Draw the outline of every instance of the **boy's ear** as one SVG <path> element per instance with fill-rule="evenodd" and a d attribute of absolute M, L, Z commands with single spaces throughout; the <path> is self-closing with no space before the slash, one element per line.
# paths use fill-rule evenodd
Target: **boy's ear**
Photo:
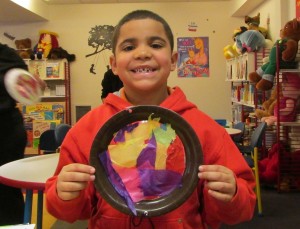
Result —
<path fill-rule="evenodd" d="M 114 74 L 117 75 L 118 75 L 116 64 L 115 56 L 113 55 L 111 55 L 110 58 L 110 62 L 111 68 Z"/>
<path fill-rule="evenodd" d="M 174 71 L 176 69 L 178 56 L 178 52 L 173 51 L 175 52 L 172 53 L 171 60 L 171 71 Z"/>

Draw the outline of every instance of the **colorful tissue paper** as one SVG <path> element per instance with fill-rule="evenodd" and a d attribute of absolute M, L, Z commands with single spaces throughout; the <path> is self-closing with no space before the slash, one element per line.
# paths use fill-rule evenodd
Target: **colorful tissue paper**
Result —
<path fill-rule="evenodd" d="M 185 168 L 185 154 L 183 144 L 172 128 L 170 124 L 160 123 L 158 118 L 154 119 L 150 117 L 145 121 L 141 121 L 130 124 L 121 129 L 115 133 L 110 145 L 108 146 L 108 150 L 99 154 L 100 161 L 105 169 L 109 180 L 118 194 L 122 197 L 133 214 L 136 215 L 136 209 L 134 204 L 142 200 L 152 200 L 170 194 L 173 190 L 182 186 L 182 178 Z"/>

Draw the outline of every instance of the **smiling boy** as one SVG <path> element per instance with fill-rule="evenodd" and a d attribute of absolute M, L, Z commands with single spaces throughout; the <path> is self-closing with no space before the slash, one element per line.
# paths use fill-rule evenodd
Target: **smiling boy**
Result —
<path fill-rule="evenodd" d="M 108 95 L 103 104 L 87 114 L 70 130 L 61 147 L 60 159 L 55 175 L 47 181 L 46 187 L 48 211 L 57 218 L 71 222 L 80 219 L 89 219 L 89 228 L 93 229 L 154 228 L 158 229 L 173 228 L 199 229 L 211 227 L 218 228 L 222 223 L 235 224 L 252 218 L 255 206 L 255 195 L 253 191 L 255 184 L 253 174 L 228 134 L 225 129 L 187 100 L 182 90 L 178 87 L 172 88 L 168 86 L 168 79 L 170 72 L 175 70 L 177 61 L 177 52 L 173 52 L 174 42 L 172 31 L 166 21 L 158 15 L 150 11 L 144 10 L 136 10 L 123 17 L 116 27 L 113 38 L 113 55 L 110 59 L 112 70 L 123 81 L 124 87 L 116 93 Z M 199 167 L 199 184 L 190 197 L 181 206 L 167 214 L 151 218 L 138 220 L 139 224 L 134 224 L 136 217 L 124 214 L 108 204 L 95 189 L 93 182 L 95 178 L 95 169 L 88 164 L 91 145 L 98 131 L 108 119 L 118 112 L 134 105 L 157 105 L 175 111 L 187 121 L 195 131 L 201 143 L 204 157 L 204 164 Z"/>

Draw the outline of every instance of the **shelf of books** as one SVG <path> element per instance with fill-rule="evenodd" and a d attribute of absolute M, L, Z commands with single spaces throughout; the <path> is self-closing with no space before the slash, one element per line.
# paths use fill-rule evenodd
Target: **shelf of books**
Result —
<path fill-rule="evenodd" d="M 231 59 L 226 60 L 226 81 L 231 82 L 231 90 L 232 112 L 232 122 L 235 123 L 242 121 L 244 123 L 248 115 L 252 113 L 255 108 L 259 107 L 264 99 L 265 95 L 261 92 L 256 89 L 254 84 L 249 81 L 248 77 L 249 73 L 255 71 L 258 67 L 262 65 L 265 57 L 268 56 L 270 49 L 263 49 L 257 52 L 247 52 L 236 57 Z"/>
<path fill-rule="evenodd" d="M 41 102 L 43 103 L 38 103 L 34 105 L 26 105 L 18 104 L 19 108 L 23 115 L 25 128 L 27 133 L 27 145 L 25 153 L 28 154 L 38 154 L 38 147 L 40 135 L 46 130 L 50 129 L 54 129 L 58 124 L 65 122 L 65 102 Z"/>
<path fill-rule="evenodd" d="M 66 59 L 58 60 L 50 60 L 44 59 L 42 60 L 25 60 L 31 73 L 37 75 L 46 82 L 47 85 L 40 102 L 34 105 L 27 105 L 19 104 L 19 107 L 23 114 L 25 126 L 26 128 L 28 141 L 25 153 L 28 154 L 37 154 L 38 152 L 39 137 L 46 129 L 54 129 L 58 124 L 63 123 L 71 124 L 70 99 L 70 72 L 69 65 Z"/>

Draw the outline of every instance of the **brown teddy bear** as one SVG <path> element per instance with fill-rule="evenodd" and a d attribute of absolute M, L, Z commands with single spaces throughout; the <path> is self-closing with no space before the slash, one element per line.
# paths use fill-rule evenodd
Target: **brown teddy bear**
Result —
<path fill-rule="evenodd" d="M 30 56 L 32 53 L 33 52 L 31 47 L 32 43 L 31 45 L 31 39 L 29 38 L 24 38 L 26 39 L 15 40 L 16 50 L 18 54 L 22 59 L 26 59 L 30 58 Z"/>
<path fill-rule="evenodd" d="M 258 119 L 265 117 L 273 116 L 274 114 L 274 108 L 277 102 L 277 87 L 274 87 L 272 91 L 271 92 L 270 98 L 264 102 L 263 101 L 262 108 L 263 109 L 257 109 L 255 110 L 255 114 Z M 281 88 L 280 86 L 279 88 Z"/>
<path fill-rule="evenodd" d="M 277 60 L 276 56 L 277 50 L 277 44 L 279 48 L 279 67 L 282 69 L 295 68 L 297 64 L 295 61 L 296 55 L 298 51 L 298 42 L 300 39 L 300 22 L 295 19 L 288 21 L 280 31 L 280 35 L 281 39 L 276 41 L 274 45 L 270 51 L 269 58 L 269 62 L 263 65 L 254 72 L 249 73 L 249 77 L 250 81 L 256 83 L 256 88 L 264 91 L 272 89 L 273 85 L 273 82 L 275 75 L 277 67 Z"/>

